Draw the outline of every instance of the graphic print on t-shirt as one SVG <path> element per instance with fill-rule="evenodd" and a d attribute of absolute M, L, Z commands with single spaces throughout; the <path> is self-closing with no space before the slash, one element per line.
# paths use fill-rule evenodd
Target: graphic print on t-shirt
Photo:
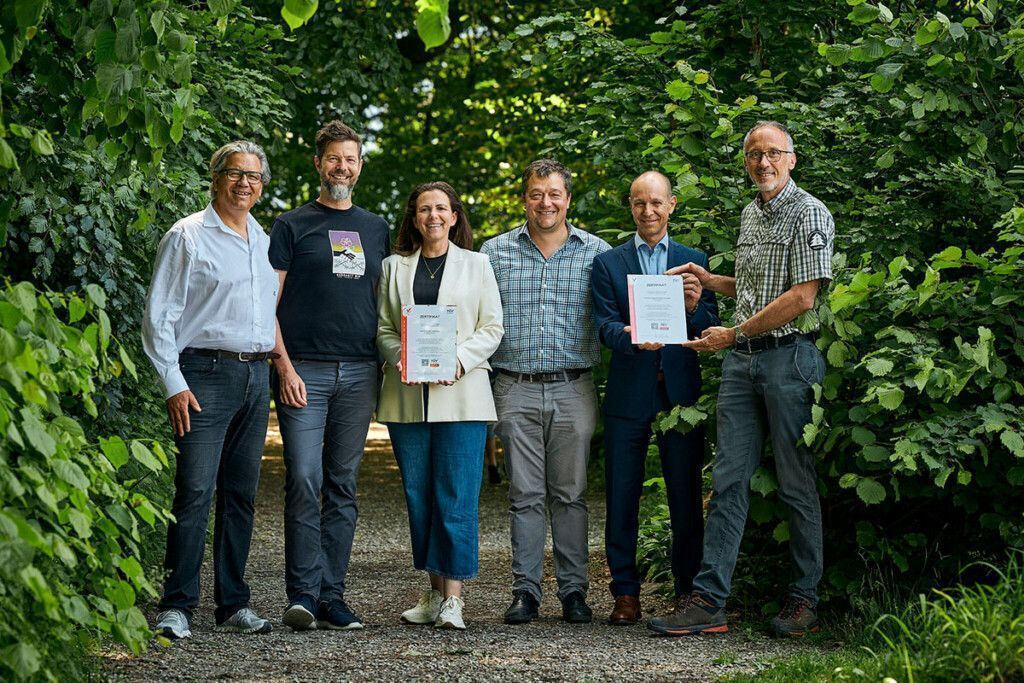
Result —
<path fill-rule="evenodd" d="M 357 232 L 329 230 L 329 234 L 333 258 L 332 271 L 337 277 L 358 278 L 363 276 L 365 272 L 366 262 L 360 236 Z"/>

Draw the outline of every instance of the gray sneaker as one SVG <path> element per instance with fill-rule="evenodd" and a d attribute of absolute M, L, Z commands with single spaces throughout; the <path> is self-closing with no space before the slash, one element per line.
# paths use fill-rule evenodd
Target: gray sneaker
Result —
<path fill-rule="evenodd" d="M 157 621 L 154 627 L 154 631 L 159 635 L 172 639 L 178 639 L 189 638 L 191 634 L 189 627 L 189 621 L 187 615 L 181 610 L 172 608 L 161 612 L 157 615 Z"/>
<path fill-rule="evenodd" d="M 225 621 L 215 626 L 214 630 L 220 632 L 225 632 L 249 634 L 262 634 L 272 632 L 272 625 L 270 621 L 259 617 L 251 608 L 241 608 Z"/>

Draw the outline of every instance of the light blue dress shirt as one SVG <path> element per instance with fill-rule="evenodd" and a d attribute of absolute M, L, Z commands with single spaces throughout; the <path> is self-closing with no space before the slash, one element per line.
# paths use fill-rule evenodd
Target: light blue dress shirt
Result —
<path fill-rule="evenodd" d="M 655 275 L 662 274 L 667 270 L 669 237 L 667 232 L 663 237 L 652 249 L 637 233 L 634 236 L 634 243 L 643 274 L 648 275 Z"/>
<path fill-rule="evenodd" d="M 142 333 L 144 350 L 156 369 L 168 398 L 189 388 L 179 368 L 178 356 L 187 347 L 242 352 L 269 352 L 275 347 L 277 297 L 279 280 L 268 260 L 269 238 L 255 219 L 248 215 L 248 242 L 226 225 L 210 204 L 205 210 L 181 219 L 165 234 L 159 246 L 145 312 Z"/>

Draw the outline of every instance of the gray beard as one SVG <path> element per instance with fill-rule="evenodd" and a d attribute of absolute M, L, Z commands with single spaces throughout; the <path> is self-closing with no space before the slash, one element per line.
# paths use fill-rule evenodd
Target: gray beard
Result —
<path fill-rule="evenodd" d="M 338 201 L 344 201 L 350 199 L 352 192 L 352 186 L 342 183 L 330 183 L 326 181 L 322 181 L 322 186 L 333 200 Z"/>

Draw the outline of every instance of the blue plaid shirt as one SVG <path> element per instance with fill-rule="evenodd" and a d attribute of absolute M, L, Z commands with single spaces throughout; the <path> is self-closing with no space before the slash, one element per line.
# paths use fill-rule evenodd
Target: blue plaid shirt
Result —
<path fill-rule="evenodd" d="M 490 258 L 501 296 L 504 313 L 505 334 L 490 363 L 494 367 L 512 372 L 543 373 L 567 369 L 584 369 L 600 363 L 600 348 L 593 322 L 590 282 L 594 257 L 611 248 L 605 241 L 571 225 L 569 238 L 549 259 L 545 259 L 530 237 L 524 224 L 484 243 L 480 251 Z"/>

